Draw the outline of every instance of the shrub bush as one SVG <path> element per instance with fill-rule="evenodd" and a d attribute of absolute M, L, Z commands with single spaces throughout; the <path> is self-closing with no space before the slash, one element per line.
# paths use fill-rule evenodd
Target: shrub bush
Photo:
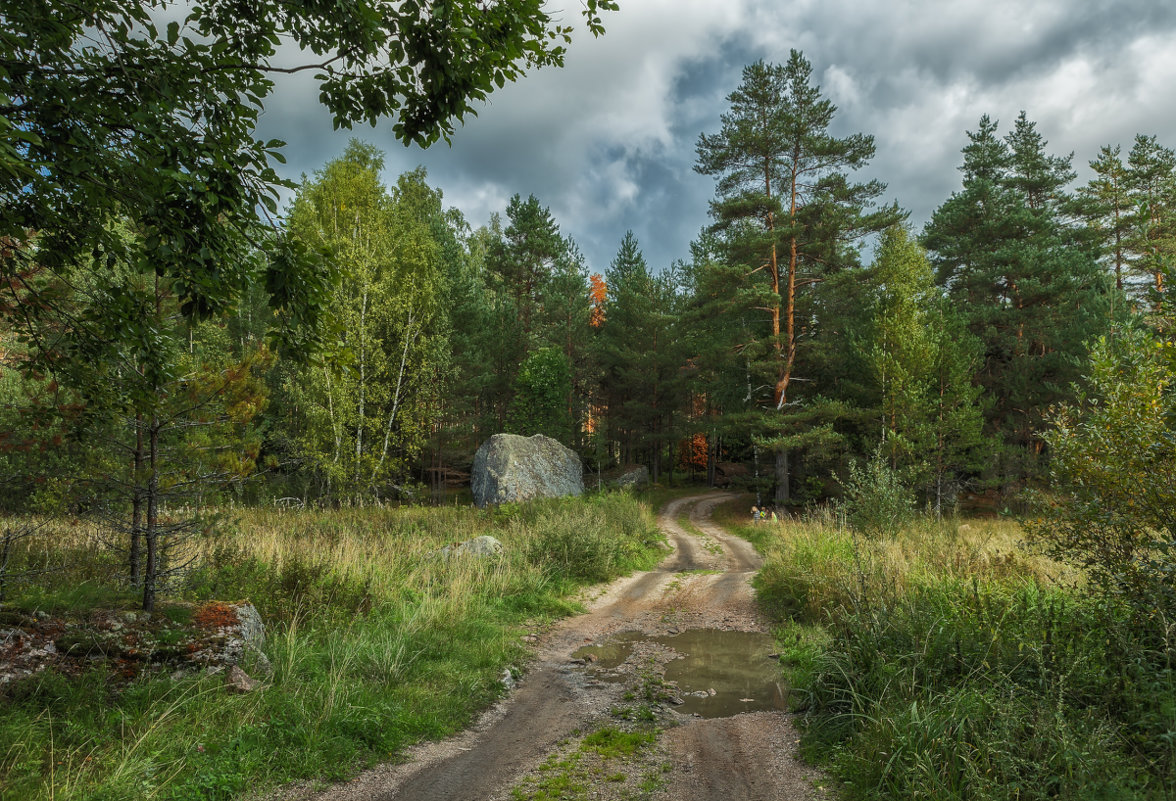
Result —
<path fill-rule="evenodd" d="M 880 451 L 876 451 L 869 459 L 862 462 L 855 460 L 850 462 L 843 503 L 843 508 L 847 524 L 855 530 L 867 536 L 893 536 L 914 518 L 915 496 L 903 483 L 897 471 L 892 469 Z"/>

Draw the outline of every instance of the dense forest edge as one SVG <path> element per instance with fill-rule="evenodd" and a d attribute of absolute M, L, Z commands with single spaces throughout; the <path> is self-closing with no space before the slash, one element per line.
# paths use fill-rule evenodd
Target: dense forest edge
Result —
<path fill-rule="evenodd" d="M 407 16 L 351 27 L 266 2 L 246 27 L 226 5 L 162 26 L 141 5 L 115 2 L 69 16 L 36 4 L 4 6 L 0 80 L 0 628 L 6 649 L 30 632 L 99 620 L 161 659 L 111 658 L 95 640 L 61 645 L 88 658 L 0 685 L 0 781 L 7 798 L 230 799 L 296 779 L 343 779 L 421 739 L 447 736 L 500 695 L 526 656 L 525 636 L 572 610 L 576 590 L 652 564 L 662 552 L 650 507 L 678 487 L 726 487 L 747 492 L 727 521 L 767 555 L 757 590 L 775 620 L 809 753 L 859 798 L 1168 798 L 1176 794 L 1176 343 L 1176 152 L 1149 134 L 1106 146 L 1088 162 L 1094 177 L 1077 186 L 1072 154 L 1055 154 L 1026 112 L 1005 125 L 984 115 L 961 139 L 960 184 L 918 231 L 881 181 L 855 179 L 875 154 L 870 134 L 833 135 L 835 112 L 803 54 L 747 65 L 716 130 L 699 135 L 695 170 L 716 180 L 711 219 L 680 262 L 650 266 L 630 231 L 609 266 L 591 265 L 540 198 L 520 192 L 484 225 L 472 225 L 417 168 L 386 184 L 381 151 L 361 140 L 294 185 L 276 176 L 283 143 L 253 138 L 281 36 L 347 59 L 321 65 L 322 101 L 341 127 L 394 115 L 399 139 L 428 146 L 525 66 L 559 66 L 570 31 L 539 11 L 458 1 L 451 13 L 496 15 L 495 41 L 455 35 L 403 70 L 364 73 L 371 58 L 418 58 L 396 42 L 418 28 Z M 475 450 L 500 432 L 553 437 L 580 455 L 589 497 L 474 510 L 467 486 Z M 230 696 L 220 677 L 162 669 L 210 604 L 248 599 L 270 627 L 265 690 Z M 502 540 L 503 554 L 487 561 L 442 559 L 440 549 L 485 533 Z M 635 466 L 647 470 L 652 502 L 608 487 Z M 612 2 L 588 0 L 585 24 L 595 36 Z M 94 26 L 109 32 L 104 47 L 73 47 Z M 771 522 L 748 523 L 752 502 Z"/>

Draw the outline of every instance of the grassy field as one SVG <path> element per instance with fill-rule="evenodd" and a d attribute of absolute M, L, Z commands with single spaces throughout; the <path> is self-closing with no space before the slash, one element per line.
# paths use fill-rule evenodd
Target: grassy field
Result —
<path fill-rule="evenodd" d="M 230 799 L 296 779 L 339 780 L 374 762 L 391 759 L 412 743 L 453 733 L 502 693 L 503 669 L 525 664 L 521 633 L 574 610 L 571 594 L 578 588 L 654 563 L 663 552 L 648 508 L 622 493 L 482 511 L 465 508 L 356 509 L 328 511 L 237 510 L 232 522 L 197 544 L 198 565 L 172 592 L 179 599 L 249 600 L 257 606 L 270 631 L 265 651 L 275 670 L 265 689 L 245 695 L 227 695 L 220 677 L 170 678 L 149 674 L 123 686 L 101 666 L 70 679 L 48 671 L 5 688 L 0 726 L 0 796 L 6 799 Z M 52 562 L 63 569 L 20 591 L 9 607 L 60 612 L 98 605 L 131 608 L 132 598 L 111 589 L 119 560 L 102 549 L 85 521 L 62 521 L 45 551 L 44 539 L 20 558 Z M 436 549 L 485 533 L 503 541 L 504 553 L 492 559 L 438 559 Z"/>
<path fill-rule="evenodd" d="M 728 506 L 726 521 L 763 551 L 767 562 L 756 583 L 760 600 L 779 621 L 778 637 L 804 727 L 803 751 L 841 780 L 849 799 L 1170 799 L 1176 797 L 1176 629 L 1165 620 L 1138 620 L 1114 600 L 1087 595 L 1079 576 L 1029 551 L 1016 524 L 1002 520 L 920 520 L 894 538 L 869 540 L 848 532 L 833 513 L 774 524 L 749 525 L 742 504 Z"/>

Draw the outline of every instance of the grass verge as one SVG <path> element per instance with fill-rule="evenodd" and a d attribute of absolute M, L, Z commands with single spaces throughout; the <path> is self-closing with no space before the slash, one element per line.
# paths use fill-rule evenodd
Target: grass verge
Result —
<path fill-rule="evenodd" d="M 1139 621 L 1112 599 L 1089 597 L 1077 577 L 1025 549 L 1017 526 L 1003 521 L 919 521 L 893 539 L 866 540 L 845 530 L 831 514 L 772 526 L 731 523 L 765 553 L 766 563 L 757 580 L 758 598 L 776 618 L 784 663 L 804 726 L 803 752 L 840 778 L 848 798 L 877 799 L 1166 799 L 1176 797 L 1176 628 L 1165 621 Z"/>
<path fill-rule="evenodd" d="M 199 566 L 174 591 L 183 598 L 248 599 L 258 607 L 271 633 L 264 649 L 275 670 L 264 689 L 245 695 L 228 695 L 219 677 L 198 676 L 176 680 L 150 670 L 126 686 L 99 667 L 74 678 L 46 672 L 5 687 L 0 725 L 0 782 L 3 798 L 108 801 L 153 798 L 175 801 L 214 801 L 236 798 L 296 779 L 340 780 L 376 762 L 394 758 L 409 744 L 452 734 L 502 693 L 502 671 L 526 658 L 519 636 L 525 629 L 575 610 L 569 594 L 582 586 L 654 564 L 663 552 L 649 509 L 621 493 L 478 511 L 466 508 L 353 509 L 328 512 L 260 510 L 240 511 L 237 523 L 198 545 Z M 63 532 L 48 553 L 25 554 L 26 559 L 59 563 L 63 569 L 13 601 L 24 608 L 70 608 L 84 602 L 131 603 L 107 590 L 117 565 L 86 535 L 84 525 Z M 439 547 L 485 533 L 503 541 L 503 554 L 489 559 L 436 557 Z M 104 589 L 79 595 L 78 586 Z"/>

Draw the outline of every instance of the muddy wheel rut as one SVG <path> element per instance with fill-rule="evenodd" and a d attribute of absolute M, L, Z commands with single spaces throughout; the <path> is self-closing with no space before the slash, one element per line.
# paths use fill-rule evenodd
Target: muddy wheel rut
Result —
<path fill-rule="evenodd" d="M 715 506 L 733 497 L 725 493 L 710 493 L 674 500 L 659 514 L 659 523 L 674 549 L 656 569 L 617 580 L 589 601 L 587 613 L 562 621 L 542 636 L 526 676 L 503 701 L 484 714 L 472 728 L 454 738 L 413 748 L 404 763 L 383 765 L 361 774 L 356 780 L 321 792 L 293 791 L 283 796 L 284 801 L 457 801 L 511 799 L 514 788 L 526 789 L 555 764 L 576 765 L 580 755 L 570 755 L 569 745 L 585 732 L 614 723 L 618 711 L 639 705 L 641 691 L 656 708 L 662 734 L 642 764 L 625 769 L 646 771 L 640 785 L 614 769 L 581 770 L 568 798 L 724 801 L 789 801 L 822 797 L 819 774 L 796 759 L 797 735 L 787 714 L 778 709 L 707 718 L 679 713 L 681 689 L 660 683 L 667 662 L 686 655 L 675 652 L 675 636 L 687 631 L 766 632 L 766 624 L 758 615 L 750 582 L 761 561 L 751 544 L 726 532 L 710 519 Z M 591 646 L 607 647 L 618 636 L 627 643 L 623 662 L 607 670 L 572 655 Z M 678 522 L 685 515 L 693 532 Z M 705 698 L 707 689 L 691 693 Z"/>

